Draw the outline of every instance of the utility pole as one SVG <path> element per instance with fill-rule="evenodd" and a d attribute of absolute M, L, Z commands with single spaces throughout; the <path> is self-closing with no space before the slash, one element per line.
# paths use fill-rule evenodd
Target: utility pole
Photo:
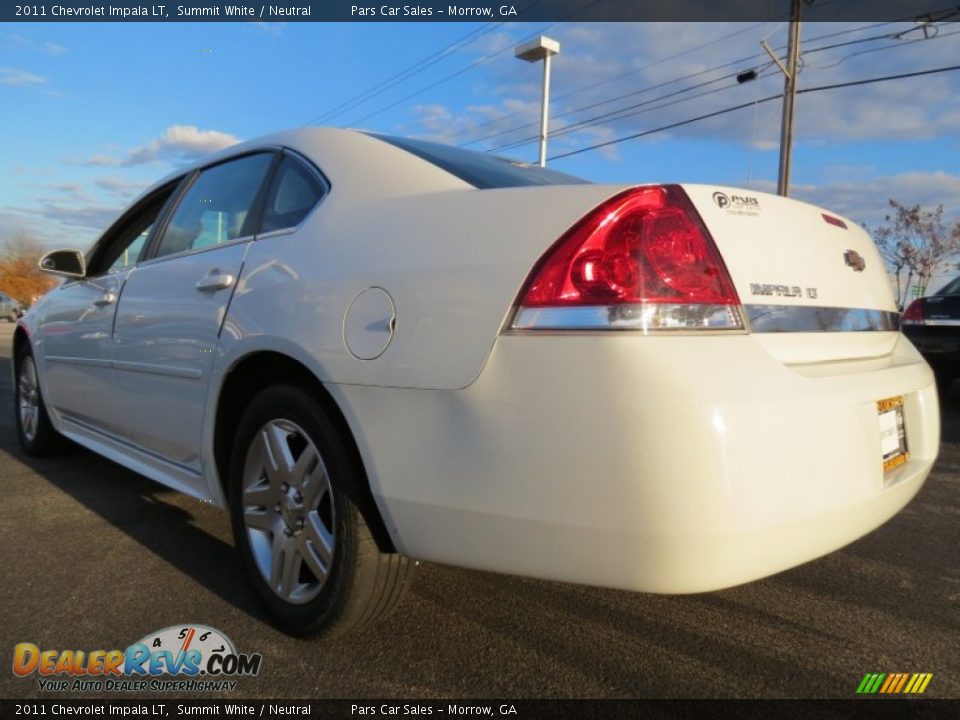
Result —
<path fill-rule="evenodd" d="M 539 167 L 545 167 L 548 129 L 551 58 L 561 50 L 558 42 L 544 36 L 540 36 L 515 48 L 515 56 L 520 59 L 529 62 L 543 61 L 543 72 L 542 95 L 539 144 Z"/>
<path fill-rule="evenodd" d="M 761 42 L 763 47 L 785 76 L 784 86 L 778 182 L 778 195 L 788 196 L 790 180 L 792 153 L 793 121 L 797 70 L 800 45 L 800 10 L 802 0 L 791 0 L 791 15 L 787 53 L 787 67 L 782 63 L 765 41 Z"/>

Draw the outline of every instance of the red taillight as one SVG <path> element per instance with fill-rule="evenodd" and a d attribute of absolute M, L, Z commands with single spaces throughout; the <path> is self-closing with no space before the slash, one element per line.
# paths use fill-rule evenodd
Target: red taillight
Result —
<path fill-rule="evenodd" d="M 906 324 L 922 324 L 925 318 L 924 317 L 923 300 L 921 299 L 915 300 L 907 307 L 902 316 L 902 322 Z"/>
<path fill-rule="evenodd" d="M 739 299 L 718 250 L 693 205 L 678 185 L 633 188 L 602 204 L 574 226 L 540 259 L 519 297 L 520 314 L 539 310 L 537 327 L 564 327 L 574 315 L 543 314 L 546 309 L 602 308 L 611 322 L 590 323 L 583 312 L 576 315 L 575 327 L 639 325 L 663 329 L 683 327 L 740 328 Z M 535 327 L 528 324 L 515 322 L 514 327 Z"/>

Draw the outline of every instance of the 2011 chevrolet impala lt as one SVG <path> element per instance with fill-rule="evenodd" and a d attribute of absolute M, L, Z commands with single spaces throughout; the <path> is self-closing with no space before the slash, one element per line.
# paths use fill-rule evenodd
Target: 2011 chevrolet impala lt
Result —
<path fill-rule="evenodd" d="M 706 592 L 763 577 L 833 551 L 876 528 L 910 502 L 929 473 L 939 446 L 939 409 L 932 372 L 903 334 L 884 264 L 869 237 L 852 222 L 807 204 L 761 193 L 705 185 L 598 185 L 540 168 L 433 143 L 313 127 L 245 142 L 159 182 L 134 202 L 87 253 L 65 249 L 45 255 L 41 266 L 68 278 L 20 320 L 14 336 L 15 409 L 21 443 L 30 455 L 55 451 L 66 437 L 154 480 L 230 510 L 238 551 L 258 593 L 280 626 L 293 633 L 343 631 L 378 618 L 396 604 L 410 580 L 413 558 L 529 576 L 658 593 Z"/>

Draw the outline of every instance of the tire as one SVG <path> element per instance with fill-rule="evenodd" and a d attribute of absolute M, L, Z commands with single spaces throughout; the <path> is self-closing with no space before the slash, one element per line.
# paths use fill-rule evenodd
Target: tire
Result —
<path fill-rule="evenodd" d="M 351 495 L 366 480 L 358 460 L 350 453 L 336 428 L 316 401 L 294 386 L 276 384 L 260 392 L 246 408 L 240 420 L 231 453 L 228 492 L 235 544 L 248 577 L 274 623 L 287 634 L 337 636 L 384 618 L 397 606 L 411 581 L 415 563 L 400 555 L 381 553 Z"/>
<path fill-rule="evenodd" d="M 17 317 L 18 317 L 15 312 L 10 314 L 7 318 L 8 323 L 13 323 L 17 322 Z"/>
<path fill-rule="evenodd" d="M 15 361 L 14 406 L 15 421 L 21 446 L 28 455 L 39 457 L 63 454 L 69 447 L 69 442 L 55 430 L 50 420 L 40 388 L 36 366 L 29 343 L 24 343 L 16 354 Z"/>

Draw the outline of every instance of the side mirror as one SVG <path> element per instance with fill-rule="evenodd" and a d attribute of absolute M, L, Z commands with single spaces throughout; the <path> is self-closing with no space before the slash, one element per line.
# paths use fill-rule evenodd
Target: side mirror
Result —
<path fill-rule="evenodd" d="M 86 273 L 85 258 L 81 251 L 69 249 L 57 250 L 46 253 L 41 259 L 39 265 L 42 271 L 71 278 L 84 278 Z"/>

